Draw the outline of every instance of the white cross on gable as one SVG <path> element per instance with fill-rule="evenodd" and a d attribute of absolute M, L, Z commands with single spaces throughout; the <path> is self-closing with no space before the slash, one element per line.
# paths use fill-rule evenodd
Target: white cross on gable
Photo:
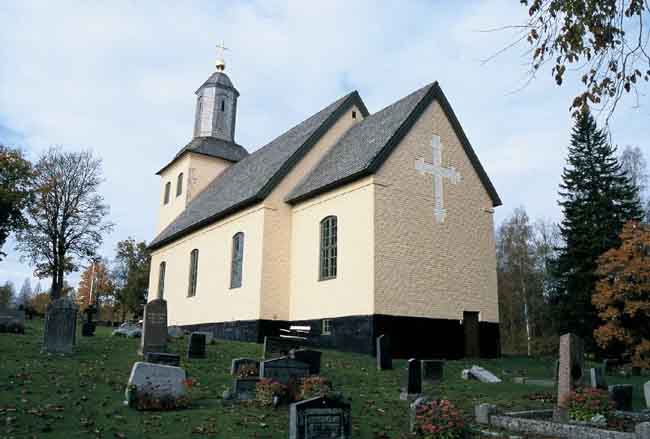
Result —
<path fill-rule="evenodd" d="M 432 147 L 433 159 L 432 163 L 428 163 L 422 158 L 417 159 L 415 165 L 416 170 L 423 174 L 431 174 L 434 178 L 434 215 L 438 223 L 443 223 L 446 215 L 446 210 L 444 209 L 443 192 L 443 178 L 449 179 L 451 183 L 455 184 L 461 181 L 461 175 L 454 167 L 446 168 L 442 167 L 442 147 L 439 135 L 433 135 L 432 140 Z"/>

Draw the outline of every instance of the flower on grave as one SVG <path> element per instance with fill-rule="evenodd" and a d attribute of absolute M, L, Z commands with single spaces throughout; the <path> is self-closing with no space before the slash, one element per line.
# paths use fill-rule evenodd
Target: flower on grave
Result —
<path fill-rule="evenodd" d="M 302 379 L 300 387 L 300 399 L 308 399 L 321 396 L 324 396 L 330 393 L 332 389 L 332 385 L 330 380 L 324 377 L 318 376 L 310 376 Z"/>
<path fill-rule="evenodd" d="M 193 387 L 195 383 L 195 380 L 192 378 L 186 378 L 182 383 L 185 388 L 189 390 L 191 390 Z"/>
<path fill-rule="evenodd" d="M 245 364 L 240 367 L 239 368 L 236 374 L 237 379 L 238 378 L 244 378 L 255 377 L 259 376 L 259 369 L 257 365 L 253 364 Z"/>
<path fill-rule="evenodd" d="M 465 436 L 466 430 L 465 421 L 460 411 L 448 400 L 435 400 L 416 406 L 415 427 L 416 436 L 423 439 L 459 439 Z"/>
<path fill-rule="evenodd" d="M 574 391 L 570 392 L 564 401 L 564 406 L 568 411 L 570 419 L 575 421 L 590 422 L 594 417 L 601 416 L 606 419 L 610 417 L 614 409 L 614 402 L 610 401 L 608 392 L 602 389 L 590 388 L 579 388 Z"/>
<path fill-rule="evenodd" d="M 280 400 L 286 399 L 288 392 L 287 386 L 274 379 L 265 378 L 258 381 L 256 385 L 256 398 L 261 404 L 269 406 L 273 405 L 274 397 L 276 397 Z"/>

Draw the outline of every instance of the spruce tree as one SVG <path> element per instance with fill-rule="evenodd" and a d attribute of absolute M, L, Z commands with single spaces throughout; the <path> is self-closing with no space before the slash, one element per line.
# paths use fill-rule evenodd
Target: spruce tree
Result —
<path fill-rule="evenodd" d="M 593 330 L 599 326 L 600 320 L 591 299 L 595 288 L 597 260 L 604 252 L 620 244 L 619 234 L 627 220 L 641 220 L 643 213 L 639 198 L 638 188 L 633 184 L 616 157 L 616 149 L 609 144 L 605 133 L 598 129 L 596 122 L 589 111 L 585 110 L 578 116 L 572 133 L 567 162 L 562 175 L 563 182 L 560 186 L 560 203 L 564 216 L 560 230 L 565 245 L 559 251 L 559 256 L 556 262 L 557 289 L 555 293 L 555 302 L 558 308 L 556 316 L 560 319 L 559 329 L 562 333 L 570 331 L 582 337 L 589 348 L 593 348 Z"/>

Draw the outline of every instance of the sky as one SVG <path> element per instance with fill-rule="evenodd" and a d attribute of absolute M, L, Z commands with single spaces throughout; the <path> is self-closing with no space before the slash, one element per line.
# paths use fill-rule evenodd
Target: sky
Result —
<path fill-rule="evenodd" d="M 527 86 L 527 63 L 525 43 L 484 62 L 516 38 L 510 31 L 488 31 L 525 21 L 527 11 L 513 0 L 458 1 L 359 1 L 331 0 L 324 2 L 286 1 L 153 1 L 71 2 L 0 2 L 0 142 L 23 148 L 31 160 L 54 144 L 70 150 L 90 149 L 103 159 L 104 179 L 101 191 L 110 207 L 110 219 L 116 226 L 99 251 L 111 259 L 117 241 L 130 237 L 148 241 L 153 238 L 159 199 L 159 177 L 154 174 L 192 137 L 196 90 L 214 70 L 217 43 L 226 42 L 226 71 L 240 93 L 235 140 L 251 152 L 348 92 L 357 89 L 372 113 L 432 81 L 438 80 L 504 203 L 494 213 L 497 225 L 518 206 L 524 206 L 532 218 L 561 219 L 557 193 L 572 125 L 568 107 L 578 89 L 575 78 L 558 88 L 546 70 Z M 650 159 L 650 143 L 647 136 L 650 109 L 643 94 L 639 105 L 625 98 L 609 125 L 613 144 L 639 146 Z M 9 256 L 0 262 L 0 283 L 11 280 L 18 288 L 34 271 L 15 250 L 11 239 L 3 248 Z M 73 272 L 68 279 L 75 286 L 80 274 Z"/>

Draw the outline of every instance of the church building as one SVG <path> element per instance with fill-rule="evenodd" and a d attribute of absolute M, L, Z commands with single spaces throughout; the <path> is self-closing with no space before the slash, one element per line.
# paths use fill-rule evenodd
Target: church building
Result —
<path fill-rule="evenodd" d="M 156 236 L 151 245 L 150 300 L 160 296 L 168 302 L 168 325 L 213 332 L 217 338 L 258 342 L 293 325 L 310 325 L 313 345 L 374 355 L 375 338 L 383 334 L 389 335 L 394 357 L 428 357 L 497 356 L 499 352 L 499 324 L 493 212 L 502 203 L 437 81 L 427 85 L 375 113 L 370 113 L 356 90 L 324 106 L 314 102 L 315 113 L 260 148 L 246 148 L 235 142 L 238 93 L 220 58 L 215 72 L 198 88 L 193 137 L 157 174 L 161 177 L 160 206 Z"/>

